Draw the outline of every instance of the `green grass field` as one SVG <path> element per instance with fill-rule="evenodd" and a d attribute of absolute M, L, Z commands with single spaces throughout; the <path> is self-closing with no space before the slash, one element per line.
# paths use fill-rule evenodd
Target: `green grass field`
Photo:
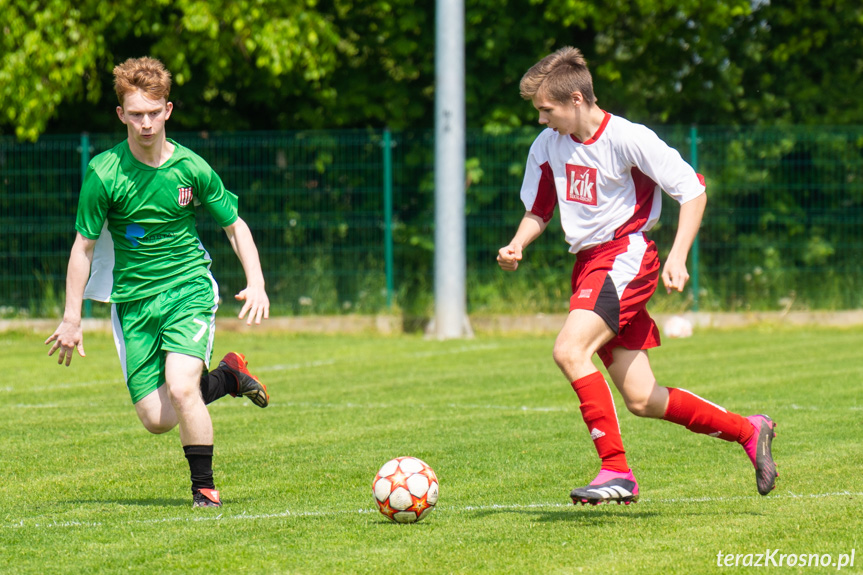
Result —
<path fill-rule="evenodd" d="M 415 336 L 295 336 L 280 334 L 218 334 L 214 359 L 233 349 L 247 353 L 253 371 L 268 384 L 273 402 L 263 411 L 244 400 L 227 397 L 210 406 L 216 432 L 216 481 L 226 505 L 221 509 L 191 509 L 187 468 L 176 431 L 156 437 L 147 433 L 134 416 L 109 335 L 86 335 L 87 359 L 76 357 L 71 368 L 59 367 L 41 343 L 47 335 L 0 334 L 0 516 L 0 573 L 519 573 L 726 573 L 760 571 L 742 564 L 770 550 L 777 565 L 781 554 L 856 555 L 841 573 L 863 573 L 863 424 L 863 330 L 753 328 L 745 331 L 700 331 L 690 339 L 669 341 L 651 356 L 660 384 L 683 387 L 735 412 L 769 414 L 779 423 L 774 448 L 780 474 L 777 489 L 768 498 L 757 495 L 753 469 L 739 445 L 693 434 L 672 424 L 620 413 L 623 437 L 641 488 L 641 500 L 632 506 L 573 507 L 569 490 L 592 479 L 599 465 L 573 393 L 550 359 L 553 337 L 482 336 L 472 340 L 439 342 Z M 382 463 L 400 454 L 420 457 L 436 470 L 442 487 L 438 507 L 423 523 L 392 525 L 374 509 L 370 483 Z M 768 561 L 770 573 L 836 573 L 837 567 L 789 567 L 787 558 L 781 567 Z M 740 554 L 738 567 L 717 566 L 718 554 Z"/>

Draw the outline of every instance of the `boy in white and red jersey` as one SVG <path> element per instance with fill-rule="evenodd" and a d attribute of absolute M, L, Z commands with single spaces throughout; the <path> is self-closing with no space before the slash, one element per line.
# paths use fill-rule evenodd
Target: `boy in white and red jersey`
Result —
<path fill-rule="evenodd" d="M 602 463 L 600 472 L 589 485 L 572 490 L 573 503 L 634 502 L 639 498 L 638 484 L 626 460 L 611 390 L 591 360 L 598 353 L 630 411 L 638 416 L 664 419 L 685 426 L 688 430 L 740 443 L 755 467 L 758 492 L 764 496 L 775 487 L 776 469 L 771 450 L 775 423 L 765 415 L 742 417 L 685 390 L 658 386 L 650 366 L 646 350 L 660 345 L 659 332 L 645 306 L 657 287 L 661 269 L 656 246 L 645 235 L 659 219 L 662 189 L 681 204 L 678 230 L 661 275 L 667 291 L 682 291 L 687 280 L 686 258 L 699 228 L 706 203 L 704 179 L 650 129 L 605 112 L 597 106 L 590 73 L 579 50 L 567 46 L 539 61 L 521 78 L 520 93 L 539 111 L 539 123 L 548 127 L 533 141 L 520 194 L 527 211 L 510 244 L 500 249 L 497 259 L 502 270 L 515 271 L 526 247 L 544 231 L 557 206 L 570 252 L 575 254 L 569 315 L 555 342 L 553 357 L 579 398 L 582 415 Z"/>

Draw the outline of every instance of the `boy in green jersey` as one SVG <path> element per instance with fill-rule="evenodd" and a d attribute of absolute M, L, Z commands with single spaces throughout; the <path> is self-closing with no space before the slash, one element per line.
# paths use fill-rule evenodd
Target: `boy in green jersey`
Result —
<path fill-rule="evenodd" d="M 45 342 L 51 345 L 49 356 L 59 349 L 58 364 L 70 365 L 74 349 L 84 356 L 81 310 L 83 298 L 111 301 L 113 331 L 127 386 L 140 421 L 150 433 L 165 433 L 177 426 L 191 475 L 194 507 L 221 507 L 221 501 L 212 479 L 213 425 L 206 404 L 226 395 L 248 397 L 261 408 L 270 402 L 265 386 L 247 371 L 245 356 L 231 351 L 214 370 L 207 372 L 212 351 L 215 314 L 219 302 L 218 287 L 209 270 L 211 260 L 196 233 L 194 207 L 202 204 L 224 230 L 243 267 L 248 286 L 234 297 L 243 303 L 239 316 L 256 325 L 269 316 L 269 302 L 257 250 L 248 226 L 237 214 L 237 196 L 226 190 L 220 178 L 201 157 L 165 136 L 165 124 L 174 108 L 169 98 L 171 75 L 157 59 L 130 59 L 114 68 L 115 89 L 120 103 L 116 110 L 120 121 L 127 126 L 128 139 L 91 160 L 82 186 L 76 222 L 77 233 L 68 264 L 66 303 L 62 323 Z"/>

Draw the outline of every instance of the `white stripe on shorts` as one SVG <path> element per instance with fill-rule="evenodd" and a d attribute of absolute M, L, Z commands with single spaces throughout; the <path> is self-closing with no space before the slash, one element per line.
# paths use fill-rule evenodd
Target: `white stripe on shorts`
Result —
<path fill-rule="evenodd" d="M 118 354 L 125 382 L 128 388 L 128 377 L 126 361 L 126 345 L 122 326 L 118 316 L 116 303 L 111 303 L 111 316 L 112 330 L 115 344 Z"/>
<path fill-rule="evenodd" d="M 643 259 L 647 249 L 647 243 L 642 233 L 636 233 L 629 236 L 630 242 L 626 252 L 621 253 L 615 257 L 612 267 L 608 274 L 615 286 L 617 291 L 618 299 L 622 301 L 624 293 L 630 282 L 639 275 L 642 267 Z"/>
<path fill-rule="evenodd" d="M 214 343 L 215 331 L 215 324 L 216 314 L 219 304 L 219 288 L 217 283 L 211 272 L 208 271 L 207 277 L 211 280 L 214 296 L 213 305 L 211 309 L 210 323 L 209 327 L 208 342 L 204 362 L 207 369 L 209 368 Z"/>

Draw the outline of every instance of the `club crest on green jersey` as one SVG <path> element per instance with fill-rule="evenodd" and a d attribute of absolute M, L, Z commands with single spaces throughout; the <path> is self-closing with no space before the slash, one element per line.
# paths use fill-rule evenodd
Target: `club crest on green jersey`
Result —
<path fill-rule="evenodd" d="M 186 206 L 192 201 L 193 197 L 193 186 L 184 187 L 180 186 L 182 187 L 178 187 L 178 201 L 180 206 Z"/>

